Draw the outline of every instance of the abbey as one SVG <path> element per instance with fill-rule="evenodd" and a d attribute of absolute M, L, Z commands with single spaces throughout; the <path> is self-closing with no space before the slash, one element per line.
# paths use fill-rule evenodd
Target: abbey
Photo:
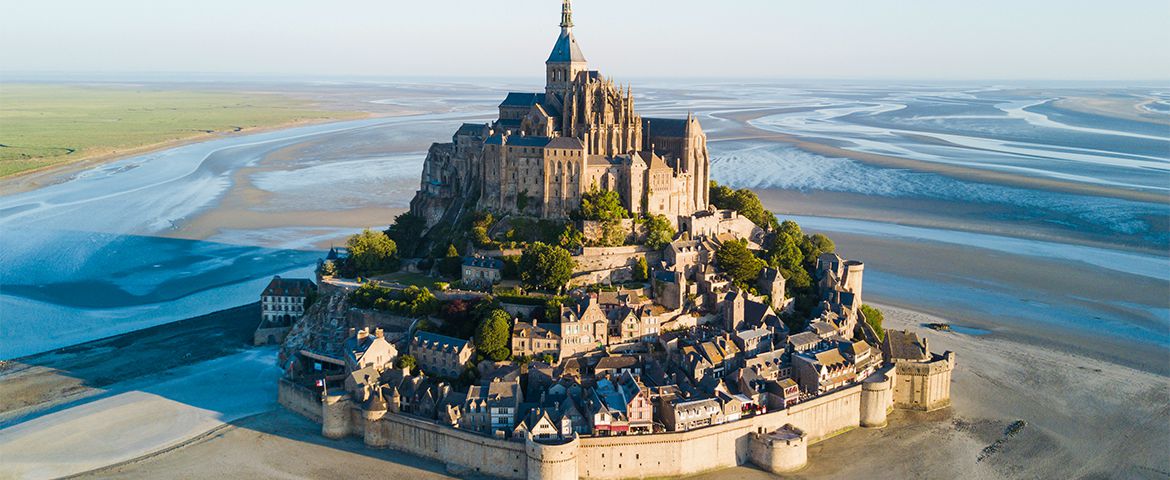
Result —
<path fill-rule="evenodd" d="M 425 163 L 421 189 L 411 204 L 411 211 L 426 219 L 429 227 L 477 201 L 476 208 L 495 212 L 551 219 L 567 218 L 580 204 L 582 195 L 592 189 L 616 191 L 632 215 L 664 214 L 672 222 L 708 207 L 709 157 L 706 138 L 696 118 L 676 119 L 643 118 L 637 113 L 630 87 L 622 88 L 589 67 L 574 36 L 570 1 L 563 1 L 561 30 L 546 64 L 546 91 L 538 93 L 509 93 L 499 107 L 499 118 L 490 124 L 465 124 L 454 134 L 452 143 L 432 145 Z"/>

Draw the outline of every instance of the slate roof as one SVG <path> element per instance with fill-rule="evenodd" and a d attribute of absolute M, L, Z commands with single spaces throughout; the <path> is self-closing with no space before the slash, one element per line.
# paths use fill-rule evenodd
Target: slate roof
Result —
<path fill-rule="evenodd" d="M 504 262 L 498 259 L 481 257 L 464 257 L 462 263 L 463 266 L 468 266 L 492 269 L 502 269 L 504 265 Z"/>
<path fill-rule="evenodd" d="M 687 120 L 683 119 L 649 118 L 643 117 L 642 121 L 643 130 L 649 137 L 677 137 L 681 138 L 686 136 Z"/>
<path fill-rule="evenodd" d="M 546 63 L 587 62 L 570 29 L 563 29 L 559 36 L 549 57 Z"/>
<path fill-rule="evenodd" d="M 261 295 L 265 296 L 305 296 L 310 292 L 316 290 L 316 286 L 310 279 L 285 279 L 275 275 Z"/>
<path fill-rule="evenodd" d="M 468 343 L 468 340 L 460 339 L 428 332 L 419 332 L 415 334 L 416 340 L 427 348 L 443 350 L 450 348 L 454 351 L 462 350 Z"/>
<path fill-rule="evenodd" d="M 575 137 L 557 137 L 547 142 L 546 148 L 571 149 L 584 149 L 583 143 Z"/>
<path fill-rule="evenodd" d="M 482 134 L 486 124 L 463 123 L 454 136 L 478 136 Z"/>
<path fill-rule="evenodd" d="M 500 107 L 511 107 L 528 108 L 544 101 L 545 99 L 545 94 L 541 93 L 510 92 L 499 106 Z"/>
<path fill-rule="evenodd" d="M 916 333 L 907 331 L 891 330 L 887 330 L 885 340 L 891 357 L 890 360 L 906 359 L 915 360 L 924 360 L 929 359 L 929 353 L 926 347 Z"/>

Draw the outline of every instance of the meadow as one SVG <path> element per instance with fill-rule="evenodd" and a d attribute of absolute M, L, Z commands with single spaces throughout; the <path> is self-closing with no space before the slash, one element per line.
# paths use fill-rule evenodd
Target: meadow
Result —
<path fill-rule="evenodd" d="M 309 101 L 271 93 L 224 92 L 175 89 L 160 86 L 116 85 L 0 84 L 0 178 L 102 157 L 115 157 L 177 142 L 248 129 L 331 119 L 355 118 L 361 114 L 323 110 Z"/>

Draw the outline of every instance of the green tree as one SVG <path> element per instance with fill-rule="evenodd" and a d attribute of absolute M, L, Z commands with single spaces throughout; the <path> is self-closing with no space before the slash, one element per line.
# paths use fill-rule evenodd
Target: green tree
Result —
<path fill-rule="evenodd" d="M 601 227 L 601 236 L 597 241 L 593 242 L 595 246 L 608 247 L 614 247 L 624 245 L 628 235 L 622 224 L 621 220 L 617 219 L 606 219 L 600 221 Z"/>
<path fill-rule="evenodd" d="M 732 190 L 728 187 L 720 185 L 716 181 L 711 181 L 709 191 L 711 202 L 717 208 L 734 210 L 760 227 L 773 230 L 779 226 L 778 222 L 773 214 L 764 208 L 757 195 L 749 189 Z"/>
<path fill-rule="evenodd" d="M 633 280 L 641 282 L 646 281 L 649 277 L 649 270 L 648 263 L 645 257 L 639 257 L 633 268 Z"/>
<path fill-rule="evenodd" d="M 565 225 L 565 229 L 560 235 L 558 242 L 561 247 L 570 250 L 574 250 L 583 246 L 584 242 L 584 238 L 582 233 L 570 223 Z"/>
<path fill-rule="evenodd" d="M 676 233 L 668 218 L 663 215 L 652 215 L 646 220 L 647 238 L 645 244 L 649 247 L 656 250 L 664 247 L 672 241 Z"/>
<path fill-rule="evenodd" d="M 453 244 L 449 244 L 445 254 L 445 257 L 441 260 L 439 268 L 441 274 L 450 278 L 459 277 L 462 264 L 462 258 L 456 248 Z"/>
<path fill-rule="evenodd" d="M 820 233 L 809 236 L 805 236 L 801 246 L 801 249 L 804 255 L 804 263 L 807 268 L 815 268 L 815 264 L 817 260 L 822 254 L 835 252 L 835 245 L 833 241 L 826 236 Z"/>
<path fill-rule="evenodd" d="M 747 289 L 756 282 L 765 263 L 759 259 L 748 249 L 746 240 L 728 240 L 716 252 L 716 261 L 720 269 L 727 274 L 734 283 L 741 288 Z"/>
<path fill-rule="evenodd" d="M 583 220 L 601 221 L 606 220 L 617 220 L 629 218 L 629 213 L 622 204 L 620 196 L 615 191 L 601 190 L 594 186 L 591 190 L 583 195 L 580 208 L 576 213 L 576 217 Z"/>
<path fill-rule="evenodd" d="M 575 263 L 568 251 L 559 247 L 537 242 L 524 251 L 520 259 L 520 278 L 525 287 L 531 289 L 558 290 L 564 287 L 572 275 Z"/>
<path fill-rule="evenodd" d="M 333 260 L 325 260 L 320 267 L 321 275 L 325 277 L 331 277 L 336 276 L 338 272 L 335 264 Z"/>
<path fill-rule="evenodd" d="M 880 310 L 867 304 L 863 304 L 860 309 L 865 319 L 867 324 L 869 324 L 877 334 L 879 340 L 884 340 L 885 334 L 882 324 L 883 324 L 884 316 Z"/>
<path fill-rule="evenodd" d="M 481 320 L 475 335 L 475 344 L 477 351 L 494 361 L 501 361 L 506 360 L 512 355 L 509 348 L 511 321 L 511 315 L 506 311 L 497 308 L 493 310 Z"/>
<path fill-rule="evenodd" d="M 404 255 L 409 257 L 414 255 L 421 244 L 421 239 L 426 227 L 426 221 L 420 216 L 407 212 L 396 217 L 393 224 L 384 232 L 390 239 L 394 241 L 398 248 Z"/>
<path fill-rule="evenodd" d="M 540 361 L 552 365 L 555 361 L 555 357 L 550 353 L 545 353 L 539 357 Z M 649 344 L 652 345 L 654 344 Z"/>
<path fill-rule="evenodd" d="M 415 357 L 411 355 L 407 354 L 403 354 L 398 357 L 395 362 L 395 366 L 400 369 L 407 368 L 413 371 L 417 368 L 417 362 Z"/>
<path fill-rule="evenodd" d="M 397 245 L 383 232 L 375 232 L 365 228 L 361 233 L 349 238 L 347 242 L 353 264 L 359 275 L 368 275 L 393 270 L 397 267 Z"/>

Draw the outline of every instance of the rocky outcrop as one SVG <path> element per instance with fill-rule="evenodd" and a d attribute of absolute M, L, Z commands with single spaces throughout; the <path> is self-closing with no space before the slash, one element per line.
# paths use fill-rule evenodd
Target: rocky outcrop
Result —
<path fill-rule="evenodd" d="M 281 347 L 278 361 L 282 367 L 301 350 L 308 350 L 341 359 L 340 351 L 349 327 L 348 314 L 350 308 L 344 291 L 336 291 L 329 294 L 320 296 L 305 314 L 293 324 L 292 328 Z"/>

